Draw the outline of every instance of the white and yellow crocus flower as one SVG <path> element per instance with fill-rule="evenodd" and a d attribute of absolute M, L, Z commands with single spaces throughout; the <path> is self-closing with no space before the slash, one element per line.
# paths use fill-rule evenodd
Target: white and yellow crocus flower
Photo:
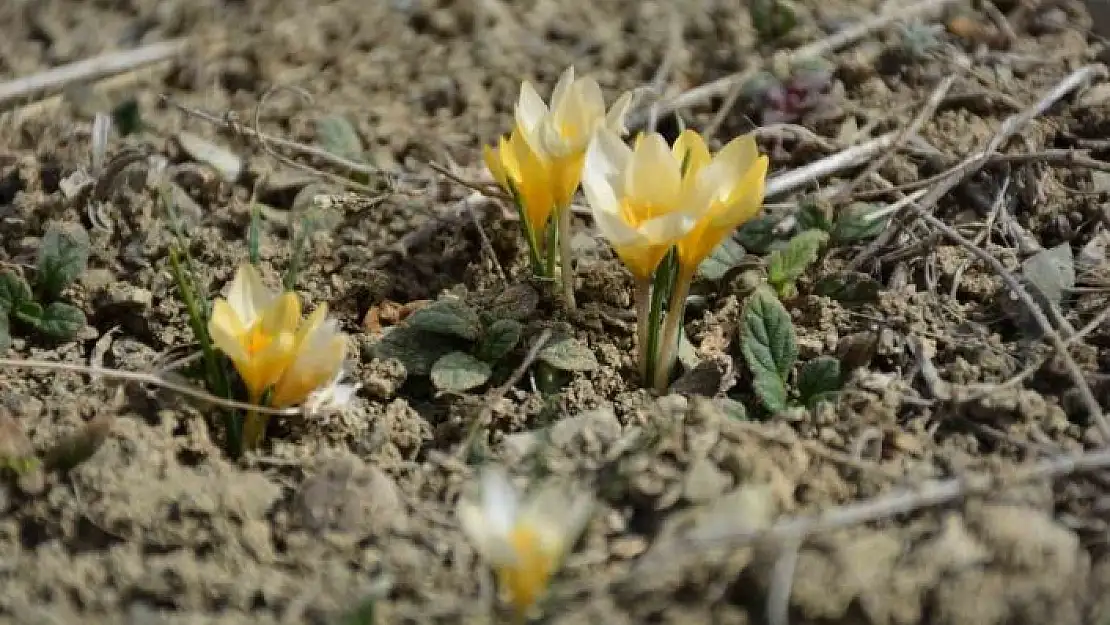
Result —
<path fill-rule="evenodd" d="M 502 469 L 485 469 L 481 477 L 477 497 L 462 497 L 457 505 L 461 527 L 480 554 L 495 571 L 502 597 L 523 618 L 543 595 L 551 578 L 580 534 L 589 518 L 592 508 L 592 497 L 552 483 L 542 485 L 533 493 L 523 499 Z"/>
<path fill-rule="evenodd" d="M 260 403 L 269 390 L 268 405 L 275 407 L 288 407 L 302 404 L 322 391 L 332 390 L 327 403 L 336 404 L 336 397 L 347 399 L 353 390 L 337 383 L 347 351 L 346 336 L 339 332 L 335 321 L 326 319 L 328 306 L 322 304 L 302 325 L 300 301 L 294 292 L 280 293 L 267 289 L 254 265 L 245 262 L 238 269 L 225 298 L 218 298 L 214 303 L 208 329 L 213 342 L 233 363 L 252 403 Z M 260 442 L 266 420 L 256 412 L 247 415 L 244 438 L 249 447 Z"/>
<path fill-rule="evenodd" d="M 247 262 L 239 267 L 229 288 L 226 299 L 215 299 L 208 329 L 215 346 L 226 354 L 235 366 L 252 402 L 258 402 L 265 391 L 279 380 L 295 356 L 297 327 L 300 323 L 300 302 L 295 294 L 271 291 L 264 285 L 256 268 Z"/>
<path fill-rule="evenodd" d="M 751 134 L 733 140 L 715 156 L 711 155 L 702 137 L 694 131 L 684 131 L 672 148 L 661 135 L 654 133 L 640 135 L 631 149 L 617 136 L 603 129 L 596 132 L 584 163 L 583 186 L 597 226 L 636 279 L 640 350 L 646 350 L 650 328 L 645 319 L 650 313 L 650 294 L 653 276 L 663 258 L 673 246 L 677 251 L 678 270 L 658 356 L 641 352 L 641 373 L 647 370 L 648 361 L 656 358 L 656 387 L 664 387 L 674 361 L 684 302 L 697 266 L 735 228 L 757 215 L 762 203 L 764 182 L 768 164 L 766 156 L 760 156 Z"/>
<path fill-rule="evenodd" d="M 569 307 L 574 307 L 573 280 L 570 255 L 571 227 L 570 203 L 581 180 L 583 160 L 591 139 L 597 130 L 606 129 L 619 135 L 626 133 L 625 121 L 631 102 L 631 92 L 623 94 L 607 112 L 601 88 L 594 79 L 587 77 L 575 78 L 574 67 L 569 67 L 564 72 L 553 89 L 549 105 L 541 98 L 532 84 L 526 80 L 522 83 L 519 98 L 514 112 L 516 131 L 544 164 L 545 181 L 549 186 L 554 211 L 558 218 L 559 248 L 564 296 Z"/>

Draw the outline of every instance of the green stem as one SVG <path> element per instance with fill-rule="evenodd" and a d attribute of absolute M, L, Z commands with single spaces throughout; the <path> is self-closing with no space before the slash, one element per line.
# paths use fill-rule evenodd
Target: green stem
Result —
<path fill-rule="evenodd" d="M 639 372 L 645 386 L 649 380 L 650 356 L 651 352 L 649 348 L 650 322 L 650 314 L 652 298 L 652 279 L 646 279 L 637 283 L 635 293 L 635 299 L 637 326 L 637 343 Z"/>
<path fill-rule="evenodd" d="M 243 429 L 243 445 L 245 450 L 255 449 L 261 445 L 265 432 L 268 421 L 268 415 L 260 414 L 252 410 L 247 413 Z"/>
<path fill-rule="evenodd" d="M 546 262 L 543 277 L 552 278 L 555 274 L 558 250 L 558 237 L 559 233 L 558 228 L 553 219 L 549 219 L 546 224 L 546 241 L 545 246 Z"/>
<path fill-rule="evenodd" d="M 574 292 L 574 275 L 571 258 L 571 242 L 572 212 L 569 205 L 560 208 L 558 212 L 559 220 L 559 246 L 562 284 L 564 297 L 567 308 L 573 310 L 576 306 Z"/>
<path fill-rule="evenodd" d="M 659 346 L 660 354 L 654 374 L 654 386 L 657 391 L 662 392 L 669 386 L 670 378 L 677 357 L 680 334 L 683 326 L 685 307 L 685 301 L 689 293 L 692 274 L 683 269 L 678 272 L 677 278 L 671 293 L 661 342 Z"/>
<path fill-rule="evenodd" d="M 510 180 L 508 181 L 511 199 L 519 217 L 523 234 L 529 249 L 529 257 L 533 270 L 533 274 L 541 277 L 545 276 L 545 272 L 536 235 L 532 225 L 528 219 L 515 184 Z"/>
<path fill-rule="evenodd" d="M 660 332 L 663 319 L 664 304 L 668 293 L 673 290 L 676 271 L 676 263 L 673 248 L 664 258 L 656 268 L 653 280 L 649 318 L 648 339 L 648 358 L 647 375 L 644 379 L 644 385 L 650 385 L 655 376 L 660 354 Z"/>

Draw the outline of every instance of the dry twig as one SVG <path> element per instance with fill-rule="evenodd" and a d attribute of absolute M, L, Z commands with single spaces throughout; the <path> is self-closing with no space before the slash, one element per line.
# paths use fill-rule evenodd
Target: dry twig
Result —
<path fill-rule="evenodd" d="M 186 39 L 175 39 L 128 50 L 113 52 L 61 66 L 33 75 L 9 81 L 0 85 L 0 109 L 6 108 L 18 102 L 60 91 L 73 84 L 98 80 L 137 69 L 144 66 L 169 59 L 185 51 L 188 43 Z"/>

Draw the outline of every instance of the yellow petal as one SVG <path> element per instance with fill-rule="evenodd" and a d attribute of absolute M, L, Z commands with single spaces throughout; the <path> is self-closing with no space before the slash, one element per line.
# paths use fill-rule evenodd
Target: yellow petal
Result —
<path fill-rule="evenodd" d="M 705 257 L 727 236 L 739 226 L 755 217 L 759 212 L 763 199 L 768 160 L 766 156 L 759 156 L 753 165 L 733 187 L 722 201 L 714 201 L 695 227 L 678 243 L 678 257 L 680 266 L 685 273 L 691 274 Z"/>
<path fill-rule="evenodd" d="M 509 539 L 516 557 L 513 565 L 505 565 L 497 568 L 498 584 L 502 594 L 520 615 L 527 613 L 545 591 L 558 563 L 558 554 L 554 554 L 546 550 L 541 535 L 531 527 L 523 525 L 513 529 Z"/>
<path fill-rule="evenodd" d="M 559 159 L 553 163 L 551 172 L 554 195 L 553 200 L 554 206 L 561 209 L 569 206 L 580 183 L 585 153 L 579 153 Z"/>
<path fill-rule="evenodd" d="M 276 385 L 271 401 L 276 408 L 302 404 L 309 394 L 329 383 L 336 375 L 346 357 L 347 344 L 345 335 L 338 332 L 334 321 L 322 322 L 323 318 L 317 310 L 305 325 L 310 327 L 308 333 L 297 337 L 294 341 L 291 359 L 279 380 L 275 380 Z"/>
<path fill-rule="evenodd" d="M 291 361 L 293 353 L 294 337 L 292 333 L 282 333 L 272 337 L 264 348 L 253 354 L 245 361 L 234 361 L 238 372 L 252 400 L 257 401 L 266 389 L 275 384 Z"/>
<path fill-rule="evenodd" d="M 675 159 L 681 164 L 685 163 L 685 168 L 683 172 L 683 182 L 695 180 L 699 171 L 711 162 L 712 158 L 705 142 L 701 135 L 694 130 L 688 129 L 682 132 L 673 145 L 672 150 Z"/>
<path fill-rule="evenodd" d="M 662 136 L 657 133 L 648 133 L 638 142 L 629 163 L 625 179 L 625 195 L 649 212 L 641 218 L 647 219 L 673 209 L 678 201 L 681 188 L 681 178 L 678 165 L 672 155 L 671 150 Z"/>
<path fill-rule="evenodd" d="M 216 348 L 228 355 L 233 361 L 246 360 L 248 356 L 243 340 L 246 330 L 239 318 L 228 302 L 222 299 L 215 299 L 208 327 L 209 334 Z"/>
<path fill-rule="evenodd" d="M 267 335 L 275 335 L 281 333 L 294 333 L 299 325 L 301 317 L 301 309 L 298 296 L 291 292 L 285 292 L 269 307 L 264 311 L 259 322 L 261 332 Z"/>
<path fill-rule="evenodd" d="M 543 160 L 521 136 L 514 134 L 510 148 L 514 156 L 512 160 L 518 169 L 513 178 L 530 228 L 537 231 L 542 229 L 551 213 L 554 206 L 552 172 L 549 163 Z"/>
<path fill-rule="evenodd" d="M 501 161 L 501 151 L 485 144 L 483 147 L 483 158 L 488 169 L 498 185 L 507 191 L 510 191 L 507 175 L 504 167 Z"/>

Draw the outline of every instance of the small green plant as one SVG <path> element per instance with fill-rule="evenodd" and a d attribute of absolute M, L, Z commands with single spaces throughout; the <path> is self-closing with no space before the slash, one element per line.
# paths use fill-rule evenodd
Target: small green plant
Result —
<path fill-rule="evenodd" d="M 86 270 L 89 253 L 89 238 L 84 229 L 76 224 L 53 224 L 46 230 L 41 245 L 32 283 L 15 270 L 0 271 L 0 353 L 10 346 L 12 330 L 28 334 L 38 334 L 51 340 L 64 341 L 72 338 L 86 323 L 85 315 L 80 309 L 62 299 L 62 292 Z"/>
<path fill-rule="evenodd" d="M 385 335 L 373 348 L 374 355 L 382 359 L 392 358 L 401 362 L 410 375 L 427 376 L 438 391 L 463 392 L 483 386 L 494 377 L 496 367 L 521 344 L 525 327 L 523 321 L 535 311 L 539 298 L 535 291 L 526 285 L 518 285 L 505 290 L 478 310 L 477 306 L 458 298 L 442 298 L 414 312 L 403 325 L 387 330 Z M 587 371 L 597 368 L 597 362 L 592 352 L 572 337 L 554 339 L 538 353 L 537 362 L 562 371 Z"/>
<path fill-rule="evenodd" d="M 742 316 L 741 335 L 742 354 L 753 376 L 753 387 L 763 407 L 771 413 L 778 413 L 796 403 L 811 408 L 820 402 L 833 399 L 842 386 L 839 360 L 829 357 L 819 357 L 802 365 L 795 376 L 791 376 L 799 357 L 796 336 L 790 315 L 771 288 L 765 286 L 757 289 L 746 301 Z"/>

